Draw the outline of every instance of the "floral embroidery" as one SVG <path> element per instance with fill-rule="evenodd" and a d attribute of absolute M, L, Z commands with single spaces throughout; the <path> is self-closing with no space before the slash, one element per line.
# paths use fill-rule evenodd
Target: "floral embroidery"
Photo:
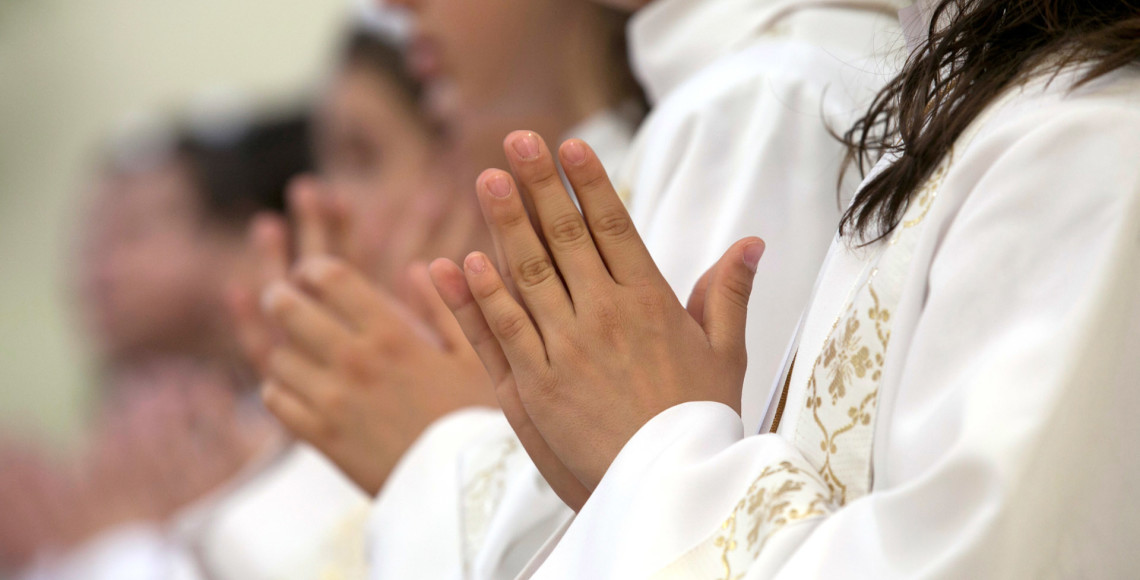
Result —
<path fill-rule="evenodd" d="M 890 312 L 882 307 L 872 284 L 868 282 L 866 287 L 874 303 L 867 309 L 868 319 L 874 321 L 875 333 L 873 337 L 869 337 L 853 303 L 841 319 L 836 322 L 807 382 L 806 408 L 811 411 L 813 424 L 818 428 L 818 447 L 823 456 L 816 461 L 818 472 L 834 494 L 838 505 L 844 505 L 848 499 L 848 485 L 832 460 L 840 451 L 840 439 L 857 429 L 870 427 L 878 394 L 877 383 L 881 379 L 886 350 L 889 342 L 889 329 L 883 328 L 890 319 Z M 821 379 L 826 380 L 828 397 L 821 396 L 818 389 Z M 808 453 L 809 459 L 820 458 L 819 454 Z M 874 388 L 858 388 L 864 385 L 874 385 Z"/>
<path fill-rule="evenodd" d="M 935 171 L 928 183 L 923 186 L 889 242 L 880 246 L 875 256 L 870 256 L 863 276 L 855 283 L 843 312 L 836 318 L 803 386 L 805 399 L 795 430 L 795 444 L 802 456 L 764 469 L 716 532 L 654 577 L 659 578 L 716 578 L 720 580 L 737 580 L 745 575 L 772 536 L 793 523 L 821 518 L 871 491 L 871 456 L 875 419 L 894 315 L 921 231 L 917 229 L 931 210 L 947 172 L 948 160 Z"/>
<path fill-rule="evenodd" d="M 788 460 L 777 465 L 766 467 L 753 482 L 727 519 L 710 538 L 696 547 L 675 563 L 657 574 L 656 578 L 689 577 L 700 565 L 717 561 L 717 580 L 739 580 L 772 536 L 788 525 L 825 515 L 834 509 L 827 487 L 808 467 L 798 467 Z"/>

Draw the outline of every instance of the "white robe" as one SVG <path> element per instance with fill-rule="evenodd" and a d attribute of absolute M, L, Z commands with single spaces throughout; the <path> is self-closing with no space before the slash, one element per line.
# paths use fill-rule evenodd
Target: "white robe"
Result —
<path fill-rule="evenodd" d="M 707 401 L 673 407 L 651 420 L 627 443 L 584 508 L 561 537 L 538 557 L 528 575 L 536 578 L 1001 578 L 1138 577 L 1140 557 L 1135 549 L 1140 513 L 1129 502 L 1140 482 L 1140 421 L 1140 186 L 1140 70 L 1128 69 L 1069 93 L 1075 73 L 1066 73 L 1049 85 L 1040 78 L 1000 100 L 959 140 L 948 159 L 916 196 L 901 227 L 888 241 L 853 250 L 844 239 L 834 242 L 800 336 L 784 417 L 776 434 L 749 435 L 731 409 Z"/>
<path fill-rule="evenodd" d="M 283 448 L 278 446 L 221 489 L 182 511 L 171 525 L 133 524 L 108 530 L 71 552 L 51 559 L 23 576 L 28 580 L 358 580 L 366 577 L 365 532 L 370 499 L 319 453 L 305 444 L 293 443 Z"/>
<path fill-rule="evenodd" d="M 229 493 L 212 508 L 189 542 L 209 580 L 358 580 L 366 577 L 366 523 L 371 503 L 368 496 L 317 451 L 304 443 L 293 443 L 276 460 Z"/>
<path fill-rule="evenodd" d="M 638 134 L 629 163 L 614 176 L 647 243 L 674 289 L 684 298 L 701 273 L 732 241 L 750 234 L 763 234 L 772 249 L 758 277 L 754 315 L 768 324 L 753 324 L 749 341 L 755 397 L 766 400 L 788 336 L 795 326 L 839 217 L 836 181 L 843 150 L 827 130 L 820 113 L 835 127 L 847 126 L 895 70 L 901 35 L 894 17 L 860 10 L 819 8 L 816 2 L 743 2 L 739 0 L 659 0 L 635 16 L 630 29 L 633 65 L 656 107 Z M 385 491 L 380 503 L 399 504 L 407 512 L 403 518 L 380 514 L 393 508 L 376 508 L 376 536 L 400 534 L 411 516 L 430 523 L 446 517 L 459 524 L 458 537 L 436 524 L 432 548 L 416 566 L 396 567 L 386 553 L 414 553 L 412 546 L 374 552 L 372 579 L 402 578 L 415 569 L 425 578 L 446 578 L 442 545 L 462 555 L 462 578 L 492 579 L 513 578 L 540 547 L 573 514 L 542 480 L 501 414 L 468 411 L 440 420 L 425 444 L 415 447 L 406 462 L 421 467 L 400 471 L 389 488 L 417 489 L 417 495 Z M 431 472 L 456 475 L 460 481 L 432 483 Z M 478 433 L 449 423 L 484 424 Z M 747 420 L 756 425 L 763 416 L 763 406 Z M 806 9 L 777 18 L 790 6 Z M 585 135 L 579 135 L 601 152 L 605 149 Z M 682 236 L 684 231 L 700 231 L 702 235 Z M 401 544 L 385 540 L 376 543 L 397 546 Z"/>
<path fill-rule="evenodd" d="M 476 569 L 509 569 L 512 577 L 534 555 L 548 536 L 567 520 L 567 509 L 548 487 L 521 449 L 508 448 L 516 440 L 501 411 L 482 408 L 460 410 L 436 421 L 403 456 L 376 499 L 369 518 L 369 577 L 376 580 L 414 578 L 439 579 L 468 577 Z M 624 165 L 638 120 L 637 113 L 624 106 L 592 116 L 568 132 L 565 138 L 578 138 L 590 143 L 609 172 Z M 526 522 L 525 538 L 515 533 L 500 533 L 488 528 L 492 510 L 485 501 L 505 496 L 497 493 L 479 500 L 480 505 L 472 504 L 474 490 L 480 486 L 493 491 L 499 484 L 509 489 L 521 511 L 508 510 L 510 523 Z M 487 470 L 502 459 L 502 466 L 492 474 Z M 495 475 L 490 479 L 479 479 L 480 474 Z"/>

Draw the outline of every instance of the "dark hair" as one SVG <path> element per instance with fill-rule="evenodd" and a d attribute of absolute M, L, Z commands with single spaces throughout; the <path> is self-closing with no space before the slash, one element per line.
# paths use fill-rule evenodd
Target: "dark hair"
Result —
<path fill-rule="evenodd" d="M 252 216 L 261 211 L 285 211 L 285 189 L 293 177 L 311 170 L 313 166 L 309 140 L 309 124 L 307 115 L 289 114 L 259 119 L 223 138 L 210 138 L 187 130 L 178 141 L 175 152 L 187 165 L 199 192 L 204 217 L 209 222 L 243 230 Z"/>
<path fill-rule="evenodd" d="M 423 86 L 410 73 L 404 65 L 403 54 L 396 44 L 386 39 L 379 33 L 363 27 L 356 27 L 350 31 L 341 52 L 341 64 L 362 66 L 392 81 L 409 99 L 414 104 L 418 102 L 422 94 Z"/>
<path fill-rule="evenodd" d="M 999 94 L 1041 68 L 1045 57 L 1058 57 L 1049 67 L 1053 73 L 1075 63 L 1091 63 L 1091 69 L 1079 80 L 1081 85 L 1140 59 L 1140 2 L 1136 0 L 941 0 L 935 9 L 929 28 L 929 40 L 911 55 L 902 71 L 877 95 L 868 112 L 842 138 L 849 148 L 849 161 L 863 173 L 884 153 L 893 153 L 898 159 L 864 184 L 841 221 L 840 234 L 854 233 L 867 243 L 882 239 L 897 227 L 914 191 L 928 178 L 963 132 Z"/>

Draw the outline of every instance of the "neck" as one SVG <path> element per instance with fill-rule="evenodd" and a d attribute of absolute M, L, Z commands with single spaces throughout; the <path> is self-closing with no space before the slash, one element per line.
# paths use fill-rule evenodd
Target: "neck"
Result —
<path fill-rule="evenodd" d="M 625 70 L 626 55 L 620 52 L 614 44 L 615 31 L 611 29 L 619 24 L 606 21 L 606 14 L 591 7 L 579 16 L 579 25 L 569 37 L 566 49 L 560 53 L 562 74 L 558 76 L 558 82 L 551 100 L 558 105 L 562 126 L 559 133 L 564 134 L 576 125 L 597 114 L 617 106 L 631 96 L 631 80 Z"/>

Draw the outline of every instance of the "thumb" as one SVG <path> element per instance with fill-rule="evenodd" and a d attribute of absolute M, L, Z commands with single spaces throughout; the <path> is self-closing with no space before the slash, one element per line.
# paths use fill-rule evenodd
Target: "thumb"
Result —
<path fill-rule="evenodd" d="M 702 325 L 714 349 L 719 352 L 736 352 L 741 354 L 745 353 L 745 332 L 747 317 L 747 308 L 758 263 L 765 250 L 764 242 L 758 238 L 752 237 L 737 241 L 724 255 L 711 271 L 705 298 Z"/>

